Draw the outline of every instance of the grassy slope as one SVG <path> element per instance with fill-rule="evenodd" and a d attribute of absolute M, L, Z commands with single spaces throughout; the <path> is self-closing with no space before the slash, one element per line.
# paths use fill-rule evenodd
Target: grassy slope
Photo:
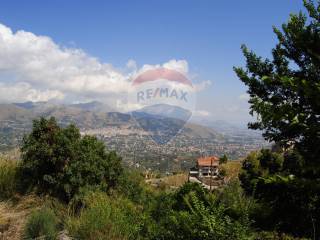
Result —
<path fill-rule="evenodd" d="M 225 164 L 222 164 L 221 167 L 223 169 L 225 169 L 226 173 L 226 177 L 229 179 L 233 179 L 237 178 L 242 166 L 242 164 L 241 160 L 231 160 L 233 161 L 229 161 Z"/>

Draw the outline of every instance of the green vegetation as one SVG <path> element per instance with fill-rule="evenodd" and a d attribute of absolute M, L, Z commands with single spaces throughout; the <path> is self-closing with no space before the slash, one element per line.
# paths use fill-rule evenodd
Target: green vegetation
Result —
<path fill-rule="evenodd" d="M 17 162 L 12 160 L 8 160 L 3 158 L 0 158 L 0 198 L 5 199 L 13 196 L 14 192 L 16 191 L 17 183 L 17 175 L 16 177 L 17 171 L 16 172 L 17 167 Z"/>
<path fill-rule="evenodd" d="M 137 239 L 166 240 L 177 239 L 192 240 L 207 239 L 230 240 L 253 239 L 259 240 L 272 239 L 286 240 L 295 239 L 320 239 L 320 217 L 320 77 L 320 7 L 306 1 L 309 18 L 302 14 L 292 15 L 288 23 L 283 25 L 283 31 L 275 29 L 279 42 L 273 50 L 273 60 L 264 60 L 243 47 L 244 54 L 247 60 L 247 69 L 237 68 L 235 70 L 241 80 L 249 87 L 250 101 L 252 113 L 258 115 L 258 122 L 249 124 L 250 128 L 263 130 L 265 138 L 275 143 L 273 149 L 265 149 L 249 154 L 243 162 L 240 170 L 240 162 L 227 161 L 226 155 L 221 158 L 222 168 L 229 182 L 222 187 L 212 192 L 207 191 L 200 184 L 187 182 L 179 186 L 186 179 L 184 174 L 167 177 L 157 189 L 147 184 L 141 173 L 122 167 L 120 157 L 114 152 L 108 152 L 102 142 L 91 136 L 81 136 L 78 128 L 72 125 L 63 128 L 59 126 L 54 118 L 34 120 L 32 132 L 24 138 L 21 150 L 21 162 L 0 159 L 0 197 L 9 202 L 14 195 L 14 202 L 18 202 L 29 193 L 37 194 L 36 211 L 30 213 L 22 208 L 23 215 L 28 217 L 23 229 L 23 237 L 27 239 L 42 238 L 55 240 L 60 230 L 64 230 L 70 236 L 76 239 Z M 0 205 L 0 212 L 6 220 L 5 207 Z M 9 223 L 2 224 L 0 220 L 0 229 L 6 229 Z"/>
<path fill-rule="evenodd" d="M 282 31 L 274 27 L 274 31 L 278 39 L 278 43 L 272 51 L 273 60 L 263 59 L 252 52 L 248 50 L 246 46 L 242 47 L 247 64 L 246 69 L 239 68 L 235 68 L 237 75 L 249 88 L 248 92 L 250 95 L 251 113 L 258 116 L 258 121 L 248 125 L 252 128 L 263 130 L 265 138 L 276 143 L 285 148 L 292 147 L 304 157 L 304 170 L 301 176 L 310 178 L 319 176 L 320 166 L 319 167 L 320 145 L 320 119 L 319 115 L 320 111 L 320 61 L 319 57 L 320 25 L 320 10 L 319 6 L 315 5 L 310 1 L 304 1 L 309 16 L 308 17 L 301 13 L 297 15 L 291 15 L 289 22 L 282 25 Z"/>
<path fill-rule="evenodd" d="M 115 153 L 106 151 L 104 145 L 95 138 L 86 136 L 81 137 L 77 128 L 72 125 L 63 128 L 59 127 L 53 118 L 48 120 L 42 119 L 34 121 L 33 131 L 25 138 L 22 147 L 22 161 L 12 167 L 12 179 L 16 178 L 18 189 L 26 185 L 26 190 L 19 193 L 34 192 L 43 197 L 43 203 L 39 204 L 40 209 L 30 213 L 24 228 L 23 236 L 28 239 L 39 237 L 47 239 L 55 239 L 59 230 L 66 230 L 70 236 L 79 239 L 235 239 L 244 239 L 254 235 L 247 214 L 241 216 L 231 213 L 229 203 L 222 200 L 221 193 L 209 193 L 196 183 L 186 183 L 175 191 L 165 187 L 157 189 L 146 184 L 141 173 L 127 169 L 123 170 L 120 164 L 120 160 Z M 177 179 L 170 177 L 163 184 L 174 182 L 186 177 L 182 175 Z M 11 188 L 11 192 L 15 193 L 17 188 Z M 7 193 L 10 189 L 4 189 Z"/>
<path fill-rule="evenodd" d="M 121 172 L 122 168 L 120 163 L 121 159 L 113 152 L 107 153 L 103 142 L 97 140 L 97 138 L 90 136 L 81 137 L 79 130 L 73 125 L 63 128 L 58 126 L 56 120 L 52 118 L 48 120 L 42 118 L 39 120 L 35 120 L 33 126 L 32 132 L 24 138 L 21 150 L 22 154 L 21 171 L 21 177 L 26 186 L 23 186 L 24 189 L 32 189 L 36 187 L 38 192 L 43 193 L 47 193 L 66 201 L 69 201 L 76 196 L 81 195 L 82 192 L 88 189 L 98 189 L 106 191 L 109 188 L 115 186 L 117 179 Z"/>
<path fill-rule="evenodd" d="M 311 1 L 304 1 L 308 16 L 301 13 L 297 15 L 291 15 L 288 23 L 282 25 L 282 30 L 273 28 L 279 42 L 272 51 L 273 60 L 263 59 L 247 49 L 246 45 L 242 47 L 247 63 L 246 69 L 234 68 L 238 76 L 248 87 L 250 96 L 251 114 L 257 114 L 257 122 L 248 124 L 250 128 L 262 130 L 265 139 L 276 142 L 273 151 L 265 150 L 250 154 L 243 163 L 243 171 L 240 176 L 242 185 L 247 193 L 253 195 L 260 207 L 253 216 L 255 221 L 254 225 L 260 229 L 284 232 L 297 236 L 318 239 L 320 235 L 320 111 L 320 50 L 319 46 L 320 40 L 320 2 L 317 6 Z"/>
<path fill-rule="evenodd" d="M 228 157 L 224 154 L 223 156 L 219 158 L 219 164 L 224 164 L 228 162 Z"/>
<path fill-rule="evenodd" d="M 320 183 L 318 178 L 312 180 L 295 176 L 288 168 L 289 164 L 284 164 L 288 161 L 295 159 L 296 154 L 291 151 L 285 153 L 278 153 L 267 150 L 262 150 L 259 152 L 253 153 L 248 156 L 243 163 L 242 171 L 239 176 L 244 189 L 249 195 L 253 195 L 257 202 L 257 210 L 252 216 L 255 222 L 255 226 L 263 230 L 268 230 L 286 232 L 298 236 L 305 236 L 310 237 L 317 236 L 319 227 L 320 207 Z"/>
<path fill-rule="evenodd" d="M 56 239 L 58 232 L 58 220 L 54 214 L 52 210 L 44 208 L 33 212 L 29 217 L 26 224 L 25 228 L 24 237 L 26 239 L 33 239 L 37 238 L 44 237 L 43 239 L 48 240 L 52 240 Z"/>
<path fill-rule="evenodd" d="M 142 227 L 142 218 L 141 211 L 129 200 L 121 197 L 113 198 L 102 192 L 90 192 L 85 198 L 85 208 L 80 211 L 79 215 L 71 217 L 67 223 L 67 227 L 71 235 L 77 239 L 89 240 L 116 239 L 136 239 L 139 237 L 139 233 Z"/>

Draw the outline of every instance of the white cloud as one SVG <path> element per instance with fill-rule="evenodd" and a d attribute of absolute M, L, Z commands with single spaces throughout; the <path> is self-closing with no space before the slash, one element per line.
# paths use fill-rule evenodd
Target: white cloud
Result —
<path fill-rule="evenodd" d="M 7 102 L 9 103 L 14 102 L 35 101 L 33 102 L 43 101 L 47 101 L 51 99 L 63 99 L 64 95 L 60 91 L 54 90 L 46 90 L 40 91 L 31 87 L 30 84 L 21 82 L 22 83 L 17 83 L 12 85 L 4 84 L 0 82 L 0 102 Z"/>
<path fill-rule="evenodd" d="M 163 64 L 163 67 L 166 68 L 178 71 L 186 75 L 188 75 L 189 70 L 188 63 L 187 61 L 183 60 L 177 60 L 173 59 L 169 61 L 168 62 Z"/>
<path fill-rule="evenodd" d="M 146 70 L 162 67 L 176 70 L 188 76 L 189 72 L 188 62 L 185 60 L 177 60 L 173 59 L 163 64 L 150 65 L 146 64 L 139 69 L 136 62 L 131 59 L 127 62 L 125 72 L 121 71 L 110 64 L 102 62 L 86 53 L 80 49 L 63 47 L 57 44 L 49 37 L 36 35 L 32 33 L 21 30 L 14 32 L 9 28 L 0 23 L 0 102 L 36 101 L 47 101 L 53 99 L 57 99 L 65 101 L 81 101 L 100 100 L 108 103 L 114 107 L 118 105 L 125 109 L 124 104 L 128 104 L 127 108 L 131 108 L 130 103 L 124 103 L 127 93 L 131 86 L 130 80 Z M 209 80 L 194 86 L 194 90 L 201 90 L 210 84 Z"/>
<path fill-rule="evenodd" d="M 32 33 L 23 31 L 18 31 L 14 33 L 7 27 L 0 24 L 0 73 L 4 71 L 15 76 L 16 81 L 28 83 L 34 87 L 39 89 L 44 88 L 52 89 L 56 91 L 61 91 L 65 93 L 83 93 L 88 95 L 115 93 L 125 92 L 128 87 L 129 83 L 126 77 L 119 71 L 115 69 L 112 65 L 99 62 L 97 59 L 88 55 L 80 49 L 76 49 L 64 48 L 56 44 L 49 38 L 45 36 L 38 36 Z"/>

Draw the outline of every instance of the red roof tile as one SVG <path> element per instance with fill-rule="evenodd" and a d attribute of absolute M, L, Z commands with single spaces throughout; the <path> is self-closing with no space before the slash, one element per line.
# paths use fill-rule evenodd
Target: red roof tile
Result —
<path fill-rule="evenodd" d="M 215 156 L 210 156 L 208 157 L 202 157 L 198 158 L 197 162 L 198 166 L 218 166 L 219 164 L 219 158 Z"/>

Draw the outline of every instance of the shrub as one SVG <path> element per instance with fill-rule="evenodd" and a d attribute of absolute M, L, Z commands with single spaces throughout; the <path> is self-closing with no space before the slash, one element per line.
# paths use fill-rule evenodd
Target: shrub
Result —
<path fill-rule="evenodd" d="M 71 217 L 67 223 L 67 227 L 70 233 L 74 238 L 87 240 L 118 239 L 136 239 L 142 226 L 142 219 L 141 213 L 129 200 L 119 197 L 113 199 L 106 194 L 101 192 L 92 192 L 85 197 L 86 206 L 80 213 L 79 217 L 75 216 Z"/>
<path fill-rule="evenodd" d="M 58 232 L 58 221 L 53 211 L 47 208 L 42 209 L 37 211 L 34 211 L 29 217 L 26 224 L 24 232 L 24 238 L 27 239 L 34 239 L 40 237 L 44 237 L 44 239 L 48 240 L 52 240 L 56 239 Z"/>
<path fill-rule="evenodd" d="M 203 189 L 200 184 L 192 183 L 187 183 L 174 193 L 163 193 L 157 197 L 156 203 L 151 211 L 151 215 L 157 224 L 157 228 L 152 239 L 211 239 L 226 239 L 230 240 L 247 239 L 252 235 L 250 231 L 250 223 L 248 219 L 248 215 L 236 216 L 236 218 L 228 214 L 226 207 L 218 201 L 215 193 L 210 193 Z"/>
<path fill-rule="evenodd" d="M 249 216 L 251 212 L 255 210 L 256 205 L 255 201 L 252 197 L 246 196 L 246 195 L 240 185 L 240 184 L 239 180 L 233 180 L 226 185 L 218 195 L 217 199 L 219 203 L 220 204 L 224 205 L 227 214 L 231 216 L 235 219 L 239 219 L 244 216 Z"/>
<path fill-rule="evenodd" d="M 226 214 L 223 205 L 216 204 L 215 199 L 209 197 L 209 201 L 205 203 L 198 198 L 195 192 L 189 192 L 184 198 L 185 203 L 189 206 L 190 209 L 170 212 L 169 215 L 164 217 L 164 226 L 156 239 L 186 239 L 193 240 L 191 239 L 214 240 L 241 240 L 250 239 L 249 224 L 245 216 L 239 221 L 234 220 Z"/>
<path fill-rule="evenodd" d="M 177 190 L 173 197 L 175 202 L 173 206 L 173 209 L 176 210 L 182 210 L 189 209 L 189 207 L 188 205 L 185 201 L 184 197 L 190 193 L 190 192 L 194 192 L 197 196 L 199 200 L 203 202 L 207 202 L 207 193 L 209 192 L 200 185 L 201 184 L 188 182 L 181 187 Z"/>
<path fill-rule="evenodd" d="M 14 193 L 16 190 L 17 184 L 16 180 L 17 166 L 17 162 L 13 160 L 8 160 L 0 158 L 0 198 L 7 198 L 12 197 Z"/>
<path fill-rule="evenodd" d="M 82 188 L 97 188 L 105 191 L 109 188 L 114 187 L 122 170 L 120 159 L 115 152 L 108 153 L 105 148 L 104 143 L 91 136 L 87 136 L 81 137 L 79 130 L 73 124 L 65 128 L 59 127 L 55 119 L 51 118 L 48 120 L 42 118 L 39 120 L 34 120 L 32 132 L 28 135 L 24 137 L 21 149 L 22 154 L 21 175 L 22 179 L 27 185 L 24 189 L 36 187 L 40 193 L 48 193 L 63 200 L 68 201 L 81 192 Z"/>
<path fill-rule="evenodd" d="M 119 192 L 128 198 L 132 201 L 136 203 L 143 203 L 145 200 L 145 193 L 146 191 L 145 186 L 144 179 L 140 172 L 133 170 L 126 169 L 123 173 L 119 178 L 119 182 L 117 188 Z"/>
<path fill-rule="evenodd" d="M 290 234 L 294 236 L 303 237 L 315 238 L 319 237 L 320 201 L 320 180 L 304 178 L 300 176 L 301 170 L 305 170 L 309 171 L 310 169 L 302 167 L 304 164 L 304 160 L 298 152 L 290 150 L 282 155 L 267 150 L 263 150 L 258 153 L 254 153 L 249 155 L 244 162 L 242 172 L 239 177 L 244 188 L 247 194 L 252 195 L 256 199 L 257 207 L 252 214 L 255 223 L 254 224 L 257 228 L 268 231 L 278 231 Z M 297 170 L 292 172 L 293 168 Z"/>
<path fill-rule="evenodd" d="M 290 235 L 285 234 L 276 232 L 268 232 L 264 231 L 256 234 L 255 239 L 256 240 L 309 240 L 306 238 L 297 238 Z"/>

